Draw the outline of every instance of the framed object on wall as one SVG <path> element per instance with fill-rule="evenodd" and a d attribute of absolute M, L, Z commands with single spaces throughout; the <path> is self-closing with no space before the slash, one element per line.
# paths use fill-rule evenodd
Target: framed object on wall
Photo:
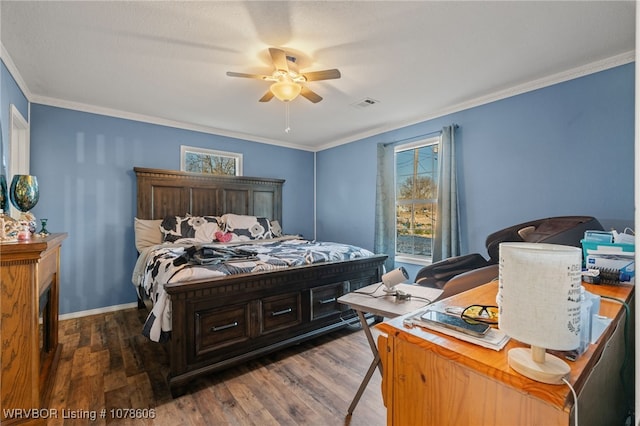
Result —
<path fill-rule="evenodd" d="M 242 168 L 243 154 L 193 147 L 181 145 L 181 171 L 209 174 L 237 176 L 242 176 Z"/>

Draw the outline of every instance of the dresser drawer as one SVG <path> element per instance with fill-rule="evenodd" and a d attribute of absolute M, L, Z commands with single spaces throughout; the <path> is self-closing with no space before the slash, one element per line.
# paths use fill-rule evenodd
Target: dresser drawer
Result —
<path fill-rule="evenodd" d="M 262 299 L 262 333 L 268 333 L 288 327 L 296 325 L 301 323 L 301 298 L 300 293 L 291 293 L 289 294 L 281 295 Z"/>
<path fill-rule="evenodd" d="M 203 311 L 196 312 L 196 355 L 248 340 L 250 335 L 249 318 L 250 312 L 250 308 L 248 304 L 244 304 Z"/>
<path fill-rule="evenodd" d="M 337 299 L 348 292 L 349 281 L 345 281 L 311 289 L 311 318 L 313 320 L 341 312 L 347 309 L 346 305 L 338 303 Z"/>

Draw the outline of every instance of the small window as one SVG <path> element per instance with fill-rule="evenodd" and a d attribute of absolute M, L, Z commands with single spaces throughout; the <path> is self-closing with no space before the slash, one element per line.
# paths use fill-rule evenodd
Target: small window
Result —
<path fill-rule="evenodd" d="M 430 261 L 432 256 L 432 243 L 435 229 L 437 200 L 438 146 L 439 138 L 437 137 L 395 147 L 396 237 L 396 256 L 411 258 L 418 260 Z"/>

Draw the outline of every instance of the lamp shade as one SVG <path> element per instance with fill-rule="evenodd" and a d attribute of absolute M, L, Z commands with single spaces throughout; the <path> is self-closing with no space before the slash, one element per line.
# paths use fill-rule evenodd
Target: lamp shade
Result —
<path fill-rule="evenodd" d="M 546 349 L 571 350 L 579 347 L 580 327 L 580 299 L 582 254 L 580 248 L 560 245 L 537 243 L 500 243 L 499 248 L 499 328 L 511 337 L 532 346 L 528 348 L 512 348 L 508 354 L 509 366 L 526 377 L 549 384 L 561 384 L 569 376 L 570 368 L 567 363 L 558 357 L 546 353 Z"/>
<path fill-rule="evenodd" d="M 286 80 L 274 83 L 270 86 L 270 90 L 277 99 L 284 102 L 288 102 L 293 100 L 300 94 L 301 90 L 301 85 L 291 81 Z"/>
<path fill-rule="evenodd" d="M 39 199 L 39 190 L 36 176 L 30 175 L 14 175 L 11 185 L 10 192 L 10 198 L 13 205 L 21 212 L 26 212 L 33 208 L 37 203 Z"/>
<path fill-rule="evenodd" d="M 579 347 L 581 267 L 582 255 L 580 248 L 560 245 L 539 243 L 500 243 L 499 284 L 499 298 L 498 302 L 500 307 L 499 324 L 500 329 L 513 338 L 530 345 L 559 350 L 571 350 Z"/>

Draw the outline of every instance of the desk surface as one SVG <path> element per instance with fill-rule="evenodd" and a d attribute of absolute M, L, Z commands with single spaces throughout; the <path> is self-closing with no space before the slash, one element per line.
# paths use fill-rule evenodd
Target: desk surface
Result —
<path fill-rule="evenodd" d="M 409 313 L 421 308 L 437 299 L 443 290 L 410 284 L 399 284 L 394 288 L 412 296 L 405 300 L 398 300 L 398 297 L 389 294 L 384 291 L 384 286 L 380 283 L 376 283 L 339 297 L 338 302 L 349 306 L 355 310 L 389 318 L 391 318 Z"/>
<path fill-rule="evenodd" d="M 551 385 L 533 381 L 509 368 L 507 354 L 511 348 L 528 346 L 512 339 L 501 352 L 488 349 L 437 332 L 416 327 L 410 329 L 403 327 L 403 319 L 408 315 L 404 315 L 377 325 L 379 329 L 388 334 L 393 334 L 400 338 L 462 364 L 504 383 L 520 389 L 526 389 L 527 393 L 546 401 L 557 407 L 565 407 L 571 396 L 567 386 Z M 603 344 L 613 333 L 614 327 L 610 326 L 604 332 L 597 343 L 590 345 L 587 351 L 574 362 L 568 362 L 571 368 L 570 381 L 578 394 L 589 374 L 582 374 L 590 371 L 599 359 L 605 345 Z M 437 305 L 443 308 L 447 306 L 467 306 L 473 304 L 495 304 L 498 282 L 492 282 L 437 302 Z M 592 293 L 615 298 L 630 303 L 635 288 L 631 285 L 595 285 L 585 284 L 586 290 Z M 615 319 L 611 324 L 616 324 L 618 319 L 624 315 L 625 311 L 622 305 L 615 301 L 603 298 L 601 302 L 600 314 Z"/>

